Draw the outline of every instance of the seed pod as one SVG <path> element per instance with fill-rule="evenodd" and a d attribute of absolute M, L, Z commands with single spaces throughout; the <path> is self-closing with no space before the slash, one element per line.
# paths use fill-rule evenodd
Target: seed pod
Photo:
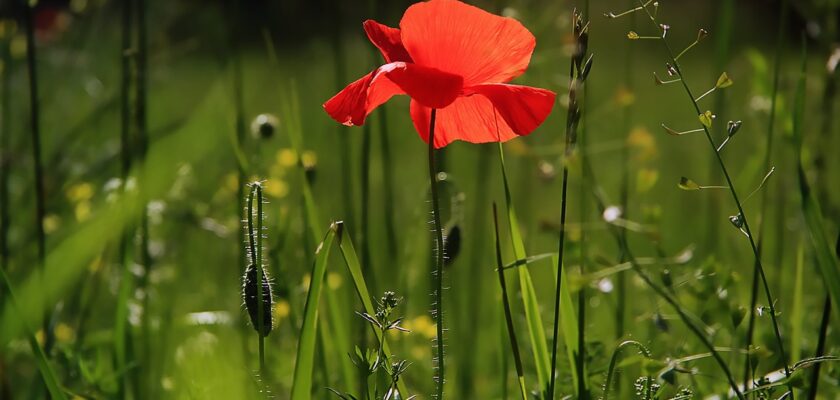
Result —
<path fill-rule="evenodd" d="M 257 269 L 254 264 L 249 264 L 245 271 L 245 275 L 243 279 L 243 298 L 246 309 L 248 312 L 252 325 L 263 337 L 267 336 L 272 330 L 272 305 L 273 303 L 271 285 L 270 281 L 263 270 L 262 275 L 262 309 L 263 313 L 262 332 L 259 332 L 258 313 L 259 315 L 258 302 Z"/>
<path fill-rule="evenodd" d="M 459 225 L 456 224 L 451 227 L 444 239 L 444 264 L 448 266 L 452 264 L 460 252 L 461 244 L 461 231 Z"/>

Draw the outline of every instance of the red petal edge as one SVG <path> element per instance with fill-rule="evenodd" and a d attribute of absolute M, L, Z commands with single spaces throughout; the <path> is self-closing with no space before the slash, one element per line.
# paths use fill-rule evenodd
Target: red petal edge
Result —
<path fill-rule="evenodd" d="M 345 125 L 354 126 L 362 125 L 367 115 L 374 109 L 385 102 L 393 96 L 399 94 L 406 94 L 425 106 L 436 108 L 443 108 L 451 104 L 461 92 L 463 80 L 460 76 L 445 73 L 434 69 L 403 62 L 394 62 L 380 67 L 376 70 L 354 82 L 323 104 L 327 113 L 338 122 Z"/>
<path fill-rule="evenodd" d="M 363 27 L 370 41 L 379 49 L 387 63 L 398 61 L 414 62 L 403 45 L 401 39 L 401 34 L 400 29 L 390 27 L 379 23 L 373 20 L 367 20 L 363 23 Z"/>
<path fill-rule="evenodd" d="M 465 89 L 466 96 L 460 97 L 449 106 L 437 111 L 435 131 L 435 147 L 440 148 L 458 140 L 474 143 L 501 142 L 529 134 L 546 119 L 553 107 L 555 96 L 553 92 L 543 89 L 524 86 L 501 84 L 489 84 L 476 86 Z M 422 139 L 428 143 L 429 127 L 431 108 L 424 106 L 418 102 L 412 100 L 410 112 L 415 128 Z"/>

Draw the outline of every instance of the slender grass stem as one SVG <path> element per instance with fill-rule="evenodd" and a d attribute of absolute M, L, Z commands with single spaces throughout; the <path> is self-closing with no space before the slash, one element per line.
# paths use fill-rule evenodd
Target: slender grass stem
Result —
<path fill-rule="evenodd" d="M 11 109 L 11 64 L 10 41 L 0 42 L 0 52 L 2 52 L 2 84 L 0 96 L 0 269 L 7 269 L 10 257 L 8 245 L 8 235 L 10 224 L 9 201 L 9 174 L 11 167 Z M 0 294 L 0 304 L 4 297 Z"/>
<path fill-rule="evenodd" d="M 148 4 L 147 0 L 136 0 L 136 17 L 137 41 L 135 85 L 136 94 L 135 101 L 135 120 L 138 143 L 137 155 L 143 168 L 139 188 L 141 200 L 140 233 L 140 262 L 144 272 L 139 283 L 139 289 L 145 291 L 148 287 L 152 264 L 149 242 L 149 225 L 147 207 L 148 197 L 145 187 L 145 183 L 148 177 L 145 171 L 145 162 L 149 146 L 147 105 L 148 83 L 148 47 L 147 20 Z M 151 366 L 152 357 L 151 328 L 149 321 L 149 296 L 144 296 L 142 302 L 143 310 L 141 327 L 144 339 L 142 343 L 143 364 L 148 374 L 146 382 L 139 384 L 145 394 L 140 397 L 155 397 L 154 392 L 160 385 L 154 385 L 155 377 L 154 370 Z"/>
<path fill-rule="evenodd" d="M 131 54 L 133 26 L 133 9 L 134 5 L 132 0 L 125 0 L 122 5 L 122 43 L 119 54 L 121 65 L 121 85 L 120 102 L 121 106 L 120 117 L 121 121 L 120 134 L 120 174 L 122 181 L 123 194 L 125 194 L 132 161 L 131 147 L 131 70 L 133 58 Z M 128 316 L 128 300 L 130 295 L 132 276 L 129 270 L 130 262 L 128 255 L 130 242 L 128 230 L 121 232 L 118 255 L 121 268 L 120 285 L 116 307 L 114 332 L 115 338 L 115 351 L 116 371 L 126 370 L 128 352 L 127 345 L 129 335 L 126 328 Z M 118 397 L 125 397 L 129 377 L 125 374 L 118 382 Z"/>
<path fill-rule="evenodd" d="M 30 95 L 30 126 L 31 132 L 35 198 L 35 228 L 37 244 L 38 266 L 38 273 L 43 275 L 46 255 L 46 236 L 43 225 L 44 218 L 46 211 L 45 201 L 46 199 L 41 151 L 40 116 L 36 49 L 34 31 L 33 3 L 28 3 L 25 7 L 26 17 L 26 40 L 28 75 L 28 79 Z M 49 355 L 53 340 L 50 328 L 50 307 L 45 305 L 42 309 L 44 310 L 42 324 L 45 340 L 44 351 Z"/>
<path fill-rule="evenodd" d="M 557 273 L 555 291 L 553 333 L 551 355 L 551 371 L 549 379 L 548 394 L 549 400 L 554 398 L 556 378 L 557 351 L 559 332 L 561 286 L 562 268 L 564 260 L 564 251 L 566 227 L 568 172 L 568 162 L 573 154 L 577 140 L 577 131 L 581 110 L 578 102 L 579 92 L 583 91 L 585 77 L 580 76 L 581 70 L 581 64 L 586 54 L 587 42 L 581 37 L 588 34 L 586 30 L 588 25 L 580 14 L 576 12 L 573 21 L 573 33 L 578 44 L 578 50 L 572 57 L 569 69 L 569 106 L 567 114 L 561 195 L 561 205 L 560 228 L 558 247 Z M 587 398 L 584 371 L 584 333 L 585 291 L 582 287 L 578 294 L 578 340 L 575 364 L 577 381 L 578 397 L 582 399 Z M 581 218 L 585 217 L 585 201 L 581 197 Z M 585 253 L 582 245 L 581 252 L 581 274 L 583 274 L 583 268 Z M 586 187 L 586 177 L 581 180 L 581 187 Z M 581 153 L 582 160 L 586 157 Z"/>
<path fill-rule="evenodd" d="M 630 178 L 629 151 L 629 147 L 626 143 L 626 138 L 629 137 L 629 133 L 633 118 L 632 111 L 632 105 L 628 104 L 625 108 L 623 115 L 622 127 L 625 138 L 625 143 L 622 147 L 621 156 L 622 174 L 620 188 L 620 206 L 623 213 L 623 217 L 627 218 L 629 202 L 629 184 Z M 623 336 L 626 311 L 627 287 L 625 274 L 619 274 L 617 281 L 617 299 L 615 319 L 615 336 L 617 339 Z M 627 91 L 632 93 L 634 88 L 633 81 L 633 71 L 635 59 L 635 46 L 629 46 L 625 58 L 625 65 L 626 73 L 624 78 Z M 621 230 L 621 241 L 625 244 L 619 248 L 619 262 L 626 262 L 626 254 L 624 254 L 622 247 L 626 246 L 627 240 L 627 230 Z M 630 20 L 630 29 L 636 29 L 636 17 L 633 13 Z M 629 0 L 632 5 L 634 0 Z"/>
<path fill-rule="evenodd" d="M 714 141 L 708 128 L 704 125 L 703 129 L 707 139 L 715 155 L 715 158 L 725 178 L 734 202 L 742 219 L 744 231 L 748 237 L 755 260 L 755 266 L 761 278 L 770 313 L 773 329 L 784 367 L 785 376 L 789 378 L 791 373 L 788 362 L 778 322 L 773 298 L 771 294 L 759 252 L 742 205 L 727 168 L 719 152 L 716 151 L 716 147 Z M 679 63 L 674 59 L 673 52 L 667 41 L 663 38 L 662 42 L 666 50 L 675 70 L 682 80 L 682 85 L 694 108 L 697 115 L 702 113 L 691 91 L 686 82 L 681 70 Z M 656 19 L 645 7 L 645 11 L 656 26 Z M 791 393 L 791 399 L 794 396 L 792 387 L 789 383 L 788 387 Z"/>
<path fill-rule="evenodd" d="M 435 158 L 435 147 L 434 140 L 436 116 L 437 109 L 432 109 L 431 111 L 428 141 L 428 156 L 429 174 L 431 193 L 436 246 L 435 254 L 434 287 L 433 300 L 434 298 L 433 312 L 436 323 L 436 354 L 437 364 L 435 382 L 436 399 L 442 399 L 443 395 L 445 379 L 444 342 L 443 314 L 442 303 L 444 250 L 443 245 L 443 236 L 438 195 L 438 189 Z"/>
<path fill-rule="evenodd" d="M 830 295 L 826 295 L 822 314 L 817 346 L 814 358 L 818 359 L 825 354 L 826 341 L 831 311 L 831 300 Z M 815 400 L 818 392 L 819 378 L 822 363 L 817 363 L 811 373 L 808 396 L 808 400 Z"/>
<path fill-rule="evenodd" d="M 773 137 L 775 122 L 775 115 L 777 107 L 777 100 L 780 81 L 781 69 L 782 47 L 786 22 L 787 6 L 787 0 L 781 0 L 780 5 L 779 19 L 777 25 L 776 51 L 774 57 L 774 64 L 773 81 L 771 93 L 771 102 L 766 133 L 764 165 L 765 169 L 769 167 L 774 142 Z M 750 300 L 750 310 L 745 343 L 747 351 L 752 345 L 755 323 L 755 309 L 757 304 L 758 284 L 758 269 L 757 265 L 753 272 Z M 746 388 L 751 378 L 751 365 L 748 351 L 745 359 L 743 381 Z M 764 238 L 764 228 L 766 224 L 761 220 L 758 229 L 758 246 L 759 254 L 762 253 Z M 766 189 L 761 196 L 761 215 L 765 216 L 768 204 Z"/>
<path fill-rule="evenodd" d="M 512 317 L 506 282 L 504 275 L 504 266 L 502 261 L 497 212 L 496 204 L 494 202 L 493 207 L 493 217 L 495 233 L 495 243 L 497 267 L 497 273 L 502 293 L 503 302 L 506 326 L 511 348 L 513 353 L 516 371 L 517 373 L 519 390 L 522 400 L 527 400 L 527 394 L 524 377 L 524 372 Z"/>

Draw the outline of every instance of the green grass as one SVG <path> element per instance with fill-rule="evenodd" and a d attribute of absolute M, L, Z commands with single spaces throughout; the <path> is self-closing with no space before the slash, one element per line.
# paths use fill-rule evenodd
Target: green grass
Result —
<path fill-rule="evenodd" d="M 401 394 L 429 400 L 434 391 L 436 325 L 429 312 L 434 287 L 427 148 L 412 127 L 406 98 L 395 98 L 368 118 L 369 129 L 337 127 L 320 106 L 342 86 L 371 71 L 370 47 L 360 26 L 368 11 L 345 4 L 314 8 L 303 1 L 243 7 L 239 39 L 229 36 L 228 9 L 215 5 L 132 1 L 147 6 L 147 91 L 137 94 L 137 54 L 124 43 L 121 2 L 87 2 L 62 33 L 37 39 L 40 139 L 45 201 L 43 271 L 39 262 L 25 30 L 0 29 L 0 42 L 11 51 L 2 66 L 2 209 L 3 285 L 0 289 L 0 397 L 25 398 L 237 398 L 320 399 L 334 396 L 326 388 L 358 394 L 362 380 L 348 353 L 384 344 L 385 353 L 410 364 L 397 383 Z M 667 50 L 653 40 L 628 41 L 628 28 L 644 36 L 657 31 L 642 11 L 613 20 L 601 14 L 626 10 L 628 0 L 592 2 L 588 50 L 595 55 L 587 90 L 584 155 L 563 156 L 572 10 L 584 2 L 474 1 L 486 10 L 515 16 L 538 37 L 529 71 L 513 83 L 544 87 L 559 93 L 554 112 L 533 134 L 501 145 L 454 143 L 442 151 L 447 179 L 438 189 L 443 226 L 457 213 L 462 240 L 460 255 L 445 267 L 442 300 L 446 342 L 445 399 L 546 398 L 551 385 L 551 344 L 557 342 L 555 398 L 579 396 L 578 369 L 592 398 L 671 398 L 688 389 L 698 398 L 731 394 L 725 365 L 738 385 L 747 377 L 777 379 L 758 388 L 740 388 L 746 398 L 780 398 L 790 385 L 798 397 L 828 399 L 839 396 L 840 267 L 835 251 L 840 203 L 837 125 L 825 119 L 839 107 L 827 88 L 831 37 L 820 36 L 803 47 L 798 20 L 837 13 L 827 8 L 789 7 L 788 28 L 777 28 L 778 7 L 741 2 L 659 2 L 657 21 L 670 24 L 667 40 L 678 53 L 705 27 L 710 35 L 678 58 L 691 92 L 704 93 L 724 69 L 736 84 L 702 100 L 718 117 L 709 132 L 669 137 L 659 124 L 682 130 L 701 126 L 681 84 L 655 85 L 651 72 L 664 79 Z M 273 278 L 273 330 L 264 340 L 264 370 L 259 373 L 259 344 L 241 300 L 245 192 L 239 192 L 243 181 L 263 180 L 266 272 Z M 753 230 L 772 299 L 768 300 L 759 275 L 755 307 L 751 307 L 755 253 L 728 217 L 740 213 L 727 190 L 679 190 L 682 175 L 708 186 L 734 186 Z M 356 312 L 376 313 L 376 299 L 387 289 L 404 299 L 399 312 L 409 333 L 372 331 Z M 722 142 L 728 119 L 744 123 L 720 153 L 731 182 L 708 170 L 720 167 L 708 144 Z M 562 270 L 557 263 L 563 168 L 568 167 L 568 204 Z M 280 120 L 271 139 L 252 137 L 249 122 L 264 112 Z M 395 27 L 406 4 L 377 4 L 376 19 Z M 49 309 L 55 342 L 45 347 L 41 316 Z M 148 146 L 142 158 L 139 119 L 146 113 Z M 606 222 L 601 214 L 613 205 L 624 209 L 619 219 Z M 776 169 L 756 195 L 746 196 L 761 183 L 770 166 Z M 559 294 L 558 335 L 553 334 L 555 296 Z M 391 383 L 381 376 L 368 382 L 382 391 Z M 781 335 L 777 339 L 768 309 L 772 304 Z M 499 229 L 494 231 L 492 203 L 499 204 Z M 744 349 L 754 317 L 751 351 Z M 148 219 L 147 235 L 141 234 L 141 219 Z M 461 195 L 457 211 L 449 199 Z M 145 95 L 146 111 L 135 110 Z M 832 313 L 822 315 L 828 297 Z M 130 185 L 113 185 L 126 176 Z"/>

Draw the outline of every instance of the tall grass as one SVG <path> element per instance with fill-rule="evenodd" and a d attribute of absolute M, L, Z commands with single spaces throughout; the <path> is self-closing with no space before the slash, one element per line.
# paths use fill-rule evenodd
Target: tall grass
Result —
<path fill-rule="evenodd" d="M 34 178 L 35 212 L 34 226 L 37 250 L 37 267 L 42 280 L 47 278 L 43 275 L 46 256 L 46 235 L 43 224 L 46 213 L 46 198 L 42 157 L 42 150 L 40 124 L 40 108 L 38 78 L 38 68 L 36 51 L 35 34 L 34 4 L 28 3 L 24 6 L 25 12 L 26 47 L 29 95 L 29 119 L 31 134 L 31 146 Z M 50 324 L 51 315 L 50 308 L 45 306 L 41 322 L 45 338 L 45 353 L 49 355 L 53 342 Z"/>
<path fill-rule="evenodd" d="M 563 165 L 561 199 L 560 234 L 558 248 L 558 259 L 555 289 L 553 334 L 551 356 L 551 371 L 547 398 L 553 399 L 555 390 L 557 355 L 560 320 L 560 304 L 566 228 L 567 193 L 569 170 L 568 165 L 575 154 L 585 162 L 585 147 L 581 147 L 580 151 L 575 153 L 577 140 L 579 122 L 583 113 L 578 98 L 585 99 L 584 84 L 592 65 L 593 57 L 586 58 L 589 35 L 588 28 L 589 24 L 588 15 L 575 11 L 572 22 L 573 33 L 575 40 L 575 50 L 572 57 L 569 72 L 569 105 L 567 115 L 565 137 L 565 147 Z M 577 336 L 578 340 L 575 357 L 575 373 L 578 398 L 584 399 L 588 397 L 587 379 L 584 366 L 585 354 L 585 318 L 586 298 L 584 286 L 579 289 L 578 303 Z M 583 242 L 585 238 L 581 237 L 580 272 L 583 276 L 586 255 Z M 585 218 L 586 200 L 581 196 L 581 219 Z M 587 177 L 583 177 L 581 187 L 585 190 Z"/>
<path fill-rule="evenodd" d="M 765 170 L 770 170 L 771 158 L 773 154 L 774 134 L 778 94 L 781 74 L 781 62 L 783 54 L 784 34 L 786 30 L 788 9 L 787 0 L 782 0 L 780 3 L 779 18 L 777 22 L 777 35 L 775 47 L 773 80 L 771 92 L 771 99 L 765 143 L 765 152 L 763 164 Z M 750 299 L 749 316 L 745 347 L 748 351 L 752 345 L 756 314 L 754 310 L 756 309 L 759 283 L 758 265 L 753 272 Z M 761 197 L 761 219 L 758 228 L 758 251 L 761 255 L 765 239 L 764 232 L 768 201 L 767 194 L 769 190 L 762 190 Z M 745 358 L 743 383 L 746 387 L 752 377 L 749 353 Z"/>

